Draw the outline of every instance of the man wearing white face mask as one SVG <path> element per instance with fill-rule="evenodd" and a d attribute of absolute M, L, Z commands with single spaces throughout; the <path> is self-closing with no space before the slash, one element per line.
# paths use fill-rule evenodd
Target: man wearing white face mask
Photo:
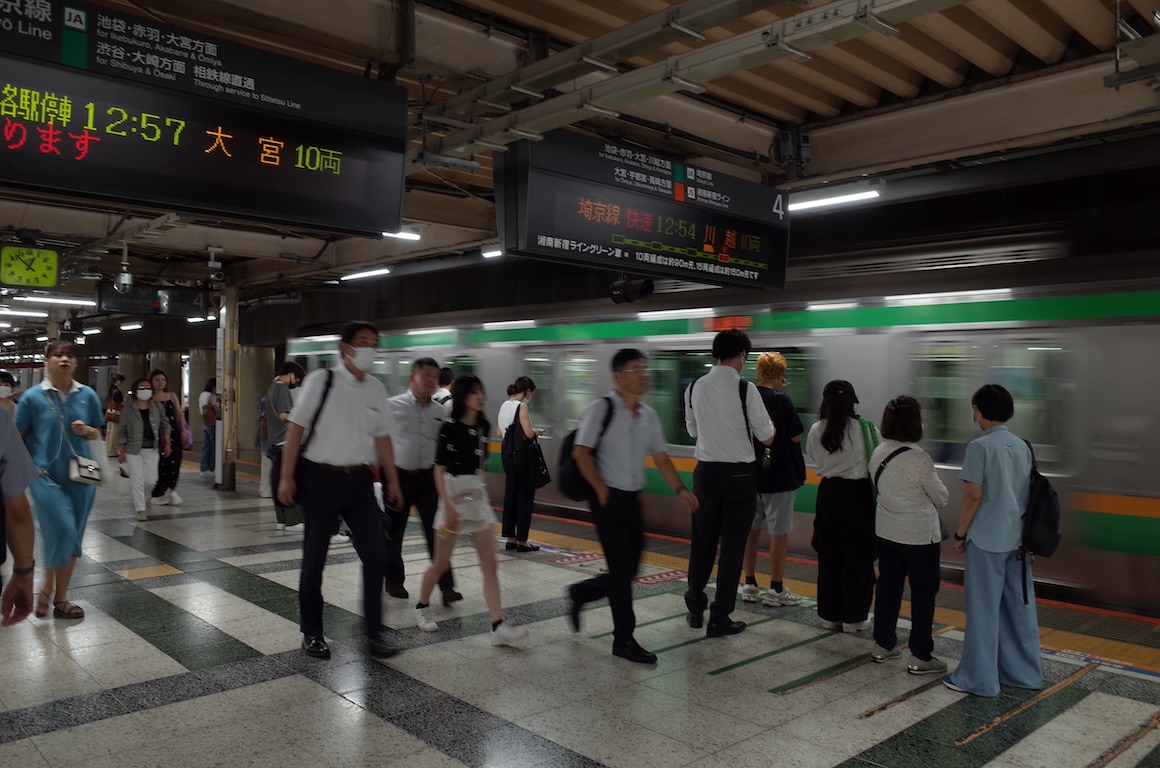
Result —
<path fill-rule="evenodd" d="M 373 487 L 373 467 L 382 466 L 390 506 L 396 507 L 401 496 L 391 439 L 391 411 L 385 387 L 372 376 L 379 339 L 376 327 L 360 320 L 346 325 L 341 336 L 342 363 L 331 369 L 312 371 L 304 380 L 288 421 L 277 500 L 288 507 L 298 503 L 303 507 L 305 527 L 299 591 L 301 629 L 305 654 L 318 658 L 331 657 L 323 632 L 322 576 L 331 535 L 341 516 L 349 528 L 352 542 L 362 562 L 365 627 L 370 655 L 383 658 L 398 652 L 386 639 L 382 618 L 382 598 L 386 553 L 382 520 Z"/>
<path fill-rule="evenodd" d="M 9 373 L 5 371 L 0 371 L 0 407 L 7 411 L 11 415 L 15 413 L 16 403 L 13 396 L 15 394 L 16 386 L 15 378 Z"/>

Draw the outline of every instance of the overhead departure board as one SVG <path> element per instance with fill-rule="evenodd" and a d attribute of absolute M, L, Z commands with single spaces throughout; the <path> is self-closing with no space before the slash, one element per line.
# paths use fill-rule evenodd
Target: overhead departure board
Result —
<path fill-rule="evenodd" d="M 789 230 L 784 194 L 776 189 L 687 164 L 654 152 L 587 138 L 560 131 L 539 142 L 521 142 L 496 158 L 495 171 L 499 227 L 504 250 L 513 254 L 706 283 L 760 289 L 784 286 Z"/>

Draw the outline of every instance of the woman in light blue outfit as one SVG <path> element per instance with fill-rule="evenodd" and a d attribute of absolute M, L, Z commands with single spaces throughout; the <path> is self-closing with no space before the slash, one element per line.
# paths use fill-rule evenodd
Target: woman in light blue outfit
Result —
<path fill-rule="evenodd" d="M 1022 516 L 1027 508 L 1032 462 L 1031 453 L 1026 442 L 1010 433 L 1005 424 L 1014 414 L 1013 398 L 1003 386 L 987 384 L 972 396 L 973 420 L 984 433 L 968 445 L 960 477 L 964 482 L 964 494 L 959 524 L 954 536 L 956 549 L 966 554 L 964 577 L 967 623 L 962 658 L 955 672 L 943 680 L 953 690 L 988 697 L 998 696 L 1001 685 L 1032 689 L 1042 688 L 1043 679 L 1036 608 L 1030 567 L 1016 558 L 1022 538 Z"/>
<path fill-rule="evenodd" d="M 104 408 L 99 396 L 90 388 L 74 381 L 72 377 L 77 364 L 76 350 L 71 342 L 58 341 L 48 344 L 45 355 L 46 376 L 40 386 L 29 388 L 19 400 L 14 420 L 41 475 L 30 488 L 40 529 L 46 580 L 36 604 L 36 616 L 45 617 L 51 601 L 54 617 L 60 619 L 80 619 L 85 615 L 82 608 L 68 601 L 67 593 L 96 491 L 96 486 L 72 481 L 69 477 L 69 463 L 75 454 L 89 459 L 94 456 L 93 441 L 100 437 Z"/>

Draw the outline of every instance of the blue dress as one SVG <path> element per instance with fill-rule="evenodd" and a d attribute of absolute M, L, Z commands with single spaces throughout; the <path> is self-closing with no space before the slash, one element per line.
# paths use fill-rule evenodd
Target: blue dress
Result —
<path fill-rule="evenodd" d="M 96 486 L 69 480 L 69 463 L 74 451 L 80 456 L 90 458 L 94 455 L 90 441 L 73 433 L 70 424 L 77 419 L 99 429 L 103 424 L 103 405 L 95 391 L 86 386 L 77 384 L 65 398 L 56 389 L 46 390 L 39 385 L 26 390 L 19 401 L 15 415 L 15 422 L 37 467 L 48 472 L 30 486 L 35 512 L 41 529 L 44 567 L 53 568 L 67 565 L 73 556 L 80 557 L 82 539 L 95 496 Z M 64 443 L 66 432 L 72 449 Z M 54 405 L 60 417 L 53 412 Z"/>

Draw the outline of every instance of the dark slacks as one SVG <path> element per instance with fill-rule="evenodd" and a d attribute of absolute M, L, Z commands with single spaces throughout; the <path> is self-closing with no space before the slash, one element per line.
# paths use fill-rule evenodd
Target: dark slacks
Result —
<path fill-rule="evenodd" d="M 438 495 L 435 484 L 433 468 L 413 473 L 398 469 L 398 474 L 402 499 L 400 511 L 390 514 L 387 547 L 386 580 L 388 584 L 403 586 L 405 577 L 405 571 L 402 555 L 402 543 L 411 508 L 415 507 L 419 513 L 430 557 L 434 557 L 434 535 L 433 526 L 438 504 Z M 453 589 L 454 583 L 450 569 L 439 578 L 439 589 L 445 592 Z"/>
<path fill-rule="evenodd" d="M 718 542 L 720 546 L 716 595 L 711 610 L 711 621 L 726 621 L 734 609 L 745 547 L 756 509 L 756 478 L 754 464 L 698 462 L 694 474 L 694 492 L 699 502 L 699 509 L 693 516 L 687 592 L 684 597 L 688 610 L 702 612 L 708 604 L 705 588 L 714 564 Z"/>
<path fill-rule="evenodd" d="M 283 450 L 283 445 L 271 446 L 268 453 L 271 459 L 270 472 L 270 484 L 273 491 L 276 517 L 276 522 L 288 525 L 295 525 L 303 521 L 301 508 L 297 505 L 289 508 L 283 506 L 277 497 L 277 490 L 281 475 Z"/>
<path fill-rule="evenodd" d="M 897 643 L 896 627 L 903 594 L 904 582 L 909 575 L 911 597 L 911 631 L 909 641 L 910 652 L 919 659 L 930 660 L 933 649 L 932 632 L 936 598 L 940 585 L 940 544 L 906 545 L 878 537 L 877 542 L 879 570 L 876 592 L 873 636 L 878 645 L 891 650 Z"/>
<path fill-rule="evenodd" d="M 520 541 L 528 541 L 534 504 L 535 491 L 530 482 L 530 471 L 526 469 L 516 473 L 507 474 L 505 478 L 505 489 L 502 522 L 502 536 Z"/>
<path fill-rule="evenodd" d="M 349 473 L 324 468 L 299 459 L 297 498 L 304 510 L 305 524 L 303 555 L 299 585 L 300 627 L 303 634 L 314 636 L 323 635 L 323 600 L 321 592 L 323 571 L 331 536 L 338 526 L 339 516 L 344 519 L 351 532 L 352 543 L 362 563 L 364 608 L 367 635 L 374 635 L 382 631 L 382 608 L 383 576 L 386 557 L 381 514 L 374 496 L 372 471 L 368 469 Z"/>
<path fill-rule="evenodd" d="M 158 467 L 158 479 L 151 491 L 151 497 L 159 497 L 165 494 L 168 490 L 176 488 L 180 475 L 181 464 L 183 459 L 183 435 L 180 431 L 175 419 L 169 419 L 171 430 L 171 451 L 168 456 L 159 454 Z"/>
<path fill-rule="evenodd" d="M 812 543 L 818 554 L 817 611 L 819 616 L 826 621 L 856 624 L 867 619 L 875 585 L 874 562 L 875 557 L 874 502 L 869 479 L 822 478 L 818 491 Z"/>
<path fill-rule="evenodd" d="M 632 582 L 637 574 L 644 546 L 644 536 L 639 493 L 611 489 L 608 506 L 601 506 L 595 497 L 590 498 L 589 507 L 606 560 L 608 572 L 578 583 L 572 589 L 572 597 L 582 604 L 608 597 L 614 625 L 613 642 L 615 648 L 622 648 L 632 639 L 635 628 L 635 616 L 632 605 Z"/>

